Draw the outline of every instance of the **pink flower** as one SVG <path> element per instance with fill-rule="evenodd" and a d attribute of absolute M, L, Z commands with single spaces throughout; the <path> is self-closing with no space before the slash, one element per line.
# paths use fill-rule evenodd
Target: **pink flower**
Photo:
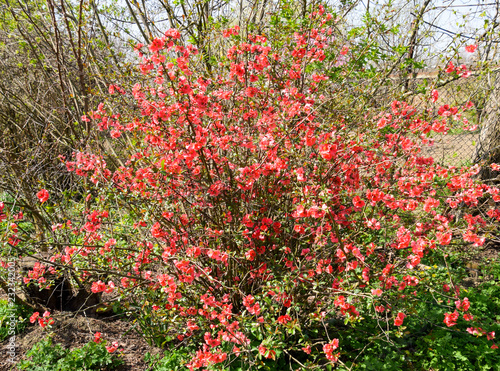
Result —
<path fill-rule="evenodd" d="M 467 45 L 465 46 L 465 50 L 470 53 L 474 53 L 476 51 L 477 47 L 477 45 L 473 44 L 469 45 Z"/>
<path fill-rule="evenodd" d="M 41 189 L 37 194 L 37 196 L 40 202 L 43 203 L 47 201 L 49 197 L 49 194 L 47 190 L 45 189 Z"/>
<path fill-rule="evenodd" d="M 470 327 L 466 329 L 469 334 L 476 336 L 481 336 L 486 332 L 481 328 Z"/>
<path fill-rule="evenodd" d="M 96 332 L 94 336 L 94 341 L 95 343 L 99 343 L 103 340 L 101 338 L 101 334 L 100 332 Z"/>

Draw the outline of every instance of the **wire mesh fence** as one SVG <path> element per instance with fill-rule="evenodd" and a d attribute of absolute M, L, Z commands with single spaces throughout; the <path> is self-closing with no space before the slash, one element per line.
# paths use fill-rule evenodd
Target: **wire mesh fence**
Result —
<path fill-rule="evenodd" d="M 461 127 L 452 128 L 446 135 L 438 134 L 433 136 L 434 145 L 422 149 L 425 154 L 434 157 L 436 161 L 446 165 L 460 166 L 480 161 L 484 156 L 486 146 L 484 132 L 485 122 L 492 120 L 492 116 L 499 115 L 498 110 L 492 109 L 488 102 L 496 94 L 495 83 L 498 72 L 476 72 L 465 78 L 450 79 L 446 80 L 437 71 L 418 74 L 416 78 L 410 83 L 411 89 L 415 92 L 414 96 L 418 102 L 418 92 L 426 88 L 436 89 L 439 93 L 439 97 L 436 103 L 435 108 L 443 105 L 456 106 L 462 106 L 471 101 L 474 106 L 464 114 L 473 130 L 465 130 Z"/>

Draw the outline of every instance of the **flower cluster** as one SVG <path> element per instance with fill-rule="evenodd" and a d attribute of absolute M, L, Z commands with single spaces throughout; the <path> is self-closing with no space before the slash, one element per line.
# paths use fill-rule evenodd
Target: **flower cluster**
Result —
<path fill-rule="evenodd" d="M 49 329 L 51 325 L 54 324 L 54 319 L 50 316 L 50 312 L 47 311 L 46 310 L 41 318 L 39 312 L 34 312 L 30 318 L 30 323 L 33 323 L 38 322 L 38 323 L 42 328 L 46 328 L 48 325 Z"/>

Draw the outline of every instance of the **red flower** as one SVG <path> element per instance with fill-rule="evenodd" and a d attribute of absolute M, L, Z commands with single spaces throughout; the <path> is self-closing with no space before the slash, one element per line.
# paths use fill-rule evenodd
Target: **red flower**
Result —
<path fill-rule="evenodd" d="M 320 155 L 326 160 L 330 160 L 335 157 L 337 150 L 337 145 L 327 144 L 324 143 L 320 145 L 319 150 Z"/>
<path fill-rule="evenodd" d="M 450 233 L 444 233 L 436 232 L 436 237 L 440 245 L 449 245 L 450 241 L 451 243 L 452 234 Z"/>
<path fill-rule="evenodd" d="M 438 100 L 439 94 L 439 92 L 438 91 L 434 89 L 431 93 L 432 101 L 434 103 Z"/>
<path fill-rule="evenodd" d="M 249 250 L 245 253 L 245 255 L 246 259 L 250 261 L 253 261 L 255 258 L 256 254 L 255 250 L 251 249 Z"/>
<path fill-rule="evenodd" d="M 361 208 L 365 206 L 365 202 L 358 196 L 355 196 L 352 201 L 355 207 L 357 208 Z"/>
<path fill-rule="evenodd" d="M 438 115 L 446 117 L 454 115 L 458 112 L 458 109 L 455 107 L 451 107 L 448 105 L 442 105 L 438 110 Z"/>
<path fill-rule="evenodd" d="M 36 320 L 42 328 L 44 328 L 48 325 L 52 325 L 54 322 L 53 318 L 50 317 L 50 312 L 46 311 L 41 318 L 39 312 L 34 312 L 32 316 L 30 318 L 30 322 L 35 324 Z"/>
<path fill-rule="evenodd" d="M 276 353 L 274 350 L 267 349 L 266 347 L 261 344 L 258 349 L 259 349 L 259 353 L 264 357 L 270 359 L 275 359 Z"/>
<path fill-rule="evenodd" d="M 394 321 L 394 325 L 397 326 L 401 326 L 403 323 L 404 319 L 406 316 L 405 314 L 400 312 L 401 313 L 398 313 Z"/>
<path fill-rule="evenodd" d="M 174 39 L 179 39 L 181 35 L 180 34 L 178 30 L 174 29 L 170 29 L 166 31 L 165 34 L 166 37 L 170 37 Z"/>
<path fill-rule="evenodd" d="M 469 45 L 467 45 L 465 46 L 465 50 L 470 53 L 474 53 L 476 51 L 477 47 L 477 45 L 473 44 Z"/>
<path fill-rule="evenodd" d="M 470 303 L 467 297 L 462 301 L 459 300 L 455 301 L 456 307 L 458 310 L 462 310 L 466 312 L 469 308 L 470 307 Z"/>
<path fill-rule="evenodd" d="M 106 346 L 107 351 L 110 353 L 114 353 L 118 348 L 118 344 L 117 342 L 113 342 L 111 346 Z"/>
<path fill-rule="evenodd" d="M 96 332 L 94 336 L 94 341 L 95 343 L 99 343 L 103 340 L 101 338 L 101 334 L 100 332 Z"/>
<path fill-rule="evenodd" d="M 30 323 L 32 323 L 36 322 L 36 321 L 39 316 L 39 312 L 34 312 L 30 318 Z"/>
<path fill-rule="evenodd" d="M 150 51 L 152 52 L 156 52 L 164 48 L 164 41 L 161 39 L 155 38 L 149 46 Z"/>
<path fill-rule="evenodd" d="M 459 315 L 457 311 L 452 312 L 454 313 L 445 313 L 445 318 L 443 322 L 449 327 L 451 327 L 455 325 Z"/>
<path fill-rule="evenodd" d="M 277 322 L 282 324 L 285 325 L 287 325 L 285 324 L 292 320 L 292 318 L 287 314 L 288 315 L 283 315 L 278 317 Z"/>
<path fill-rule="evenodd" d="M 468 329 L 467 327 L 467 332 L 471 334 L 472 335 L 477 336 L 481 336 L 486 333 L 482 328 L 469 327 Z"/>
<path fill-rule="evenodd" d="M 440 203 L 440 201 L 430 197 L 426 199 L 424 205 L 424 211 L 429 212 L 434 208 L 438 207 Z"/>
<path fill-rule="evenodd" d="M 448 64 L 448 65 L 445 71 L 447 73 L 451 73 L 455 71 L 455 67 L 453 63 L 450 61 Z"/>
<path fill-rule="evenodd" d="M 464 314 L 463 317 L 466 321 L 472 321 L 474 317 L 472 315 L 468 314 Z"/>
<path fill-rule="evenodd" d="M 111 293 L 115 287 L 115 285 L 113 281 L 109 281 L 108 284 L 108 286 L 103 290 L 107 293 Z"/>
<path fill-rule="evenodd" d="M 106 290 L 106 285 L 100 280 L 96 282 L 94 282 L 92 283 L 91 290 L 93 293 L 97 293 L 102 292 Z"/>
<path fill-rule="evenodd" d="M 333 351 L 337 349 L 339 345 L 339 340 L 337 339 L 333 339 L 330 343 L 326 344 L 323 346 L 323 350 L 328 360 L 334 362 L 338 361 L 339 353 L 333 354 Z"/>
<path fill-rule="evenodd" d="M 40 202 L 43 203 L 47 201 L 49 197 L 49 194 L 47 190 L 45 189 L 41 189 L 37 194 L 37 196 Z"/>
<path fill-rule="evenodd" d="M 115 129 L 114 129 L 110 131 L 110 134 L 112 138 L 116 138 L 115 139 L 120 137 L 121 135 L 120 131 Z"/>

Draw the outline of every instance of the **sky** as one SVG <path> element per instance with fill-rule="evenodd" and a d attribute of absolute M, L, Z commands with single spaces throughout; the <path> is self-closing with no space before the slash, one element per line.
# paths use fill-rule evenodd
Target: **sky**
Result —
<path fill-rule="evenodd" d="M 447 60 L 452 59 L 461 63 L 471 64 L 478 60 L 486 58 L 493 59 L 495 55 L 497 43 L 493 43 L 489 47 L 479 40 L 480 36 L 490 29 L 493 22 L 498 4 L 491 0 L 432 0 L 423 17 L 423 22 L 420 28 L 419 36 L 425 36 L 421 42 L 421 46 L 417 51 L 417 55 L 428 64 L 431 69 L 443 64 Z M 359 0 L 354 8 L 348 15 L 346 21 L 352 26 L 360 25 L 363 17 L 367 11 L 385 24 L 393 26 L 399 26 L 398 34 L 385 36 L 387 42 L 394 45 L 408 40 L 412 22 L 415 18 L 416 9 L 420 8 L 424 0 Z M 143 3 L 148 5 L 148 16 L 153 18 L 158 29 L 164 29 L 169 27 L 168 19 L 163 8 L 158 8 L 155 1 Z M 125 22 L 119 32 L 124 38 L 134 38 L 135 42 L 144 41 L 132 22 Z M 479 43 L 478 51 L 472 55 L 465 52 L 465 45 Z M 118 7 L 123 9 L 125 16 L 129 14 L 124 0 L 101 0 L 102 2 L 115 1 Z M 118 25 L 108 13 L 107 21 Z M 338 6 L 338 0 L 325 0 L 331 2 L 333 6 Z M 248 7 L 254 1 L 242 0 Z M 237 14 L 236 10 L 228 16 L 233 18 Z M 127 36 L 124 32 L 124 27 L 131 31 Z M 459 53 L 453 53 L 451 49 L 455 49 Z M 228 3 L 237 4 L 237 0 Z M 174 5 L 179 2 L 171 0 Z M 347 2 L 352 0 L 344 0 L 343 5 Z"/>
<path fill-rule="evenodd" d="M 423 17 L 423 21 L 419 35 L 423 36 L 425 32 L 426 37 L 422 43 L 423 47 L 419 49 L 420 55 L 425 55 L 433 65 L 441 63 L 435 56 L 444 53 L 445 57 L 452 58 L 456 55 L 450 50 L 455 47 L 462 62 L 470 63 L 484 57 L 488 51 L 488 58 L 492 58 L 496 48 L 497 43 L 493 42 L 489 48 L 479 39 L 487 30 L 491 30 L 497 9 L 500 5 L 490 0 L 483 1 L 473 0 L 453 0 L 449 1 L 435 0 L 430 3 Z M 368 9 L 371 15 L 378 15 L 378 19 L 385 19 L 387 23 L 391 23 L 395 25 L 400 25 L 400 32 L 393 38 L 404 37 L 409 37 L 411 22 L 416 18 L 415 14 L 423 2 L 422 0 L 411 1 L 397 0 L 393 1 L 385 0 L 360 0 L 357 6 L 349 15 L 349 22 L 353 25 L 358 24 Z M 479 50 L 473 55 L 465 52 L 465 45 L 479 44 Z"/>

